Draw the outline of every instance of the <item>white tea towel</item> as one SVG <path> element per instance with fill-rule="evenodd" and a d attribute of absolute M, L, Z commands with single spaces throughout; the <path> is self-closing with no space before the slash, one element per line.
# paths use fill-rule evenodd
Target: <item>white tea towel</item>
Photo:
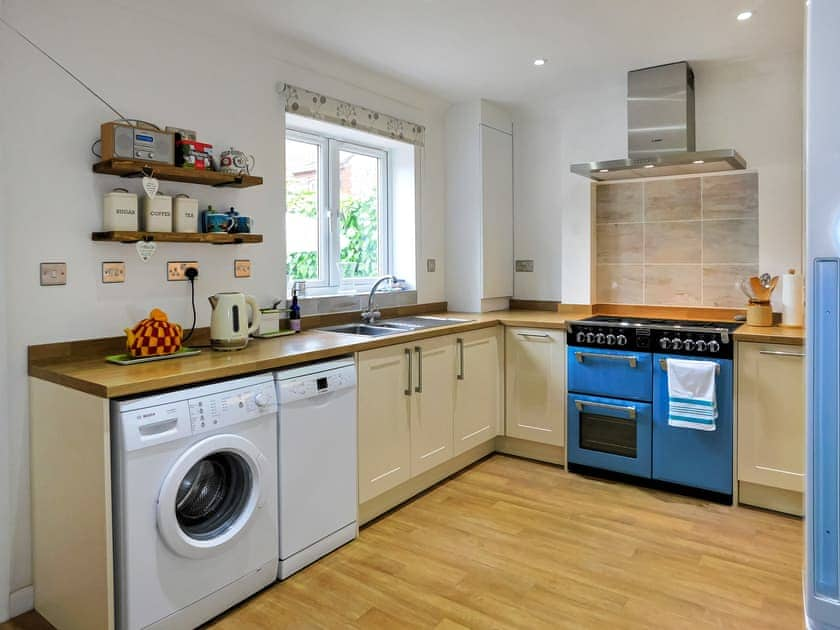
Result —
<path fill-rule="evenodd" d="M 668 421 L 669 426 L 709 431 L 717 430 L 715 420 L 718 416 L 715 391 L 716 377 L 718 366 L 715 362 L 709 361 L 670 359 L 665 360 L 667 365 L 669 406 Z"/>

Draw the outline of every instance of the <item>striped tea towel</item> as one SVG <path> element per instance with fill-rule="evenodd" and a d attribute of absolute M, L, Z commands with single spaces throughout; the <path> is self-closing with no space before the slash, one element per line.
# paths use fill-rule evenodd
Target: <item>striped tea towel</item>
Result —
<path fill-rule="evenodd" d="M 669 359 L 665 360 L 667 365 L 669 406 L 668 421 L 669 426 L 708 431 L 716 430 L 716 420 L 718 416 L 715 391 L 717 364 L 711 361 Z"/>

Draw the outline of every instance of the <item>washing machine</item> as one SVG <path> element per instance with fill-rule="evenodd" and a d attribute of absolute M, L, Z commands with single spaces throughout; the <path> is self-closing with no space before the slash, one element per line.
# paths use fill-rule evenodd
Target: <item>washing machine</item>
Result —
<path fill-rule="evenodd" d="M 117 627 L 123 630 L 193 628 L 207 621 L 276 580 L 279 555 L 277 497 L 277 398 L 272 374 L 224 381 L 182 390 L 112 403 L 112 474 L 115 553 L 115 602 Z"/>

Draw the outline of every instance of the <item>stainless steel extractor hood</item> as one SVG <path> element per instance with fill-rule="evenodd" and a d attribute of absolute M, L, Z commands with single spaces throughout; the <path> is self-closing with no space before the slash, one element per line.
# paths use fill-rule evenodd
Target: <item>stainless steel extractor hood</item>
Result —
<path fill-rule="evenodd" d="M 695 151 L 694 80 L 693 71 L 687 62 L 683 61 L 628 72 L 627 109 L 628 133 L 628 158 L 571 165 L 571 172 L 599 181 L 645 177 L 678 175 L 741 169 L 746 168 L 746 161 L 733 149 Z"/>

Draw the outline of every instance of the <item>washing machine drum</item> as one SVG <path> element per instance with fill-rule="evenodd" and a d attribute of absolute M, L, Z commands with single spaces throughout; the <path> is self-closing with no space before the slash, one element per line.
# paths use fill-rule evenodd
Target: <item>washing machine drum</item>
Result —
<path fill-rule="evenodd" d="M 240 536 L 262 503 L 260 496 L 261 454 L 251 442 L 235 435 L 216 435 L 194 445 L 177 460 L 163 483 L 158 501 L 158 528 L 166 544 L 178 554 L 189 557 L 204 557 L 220 552 Z"/>

